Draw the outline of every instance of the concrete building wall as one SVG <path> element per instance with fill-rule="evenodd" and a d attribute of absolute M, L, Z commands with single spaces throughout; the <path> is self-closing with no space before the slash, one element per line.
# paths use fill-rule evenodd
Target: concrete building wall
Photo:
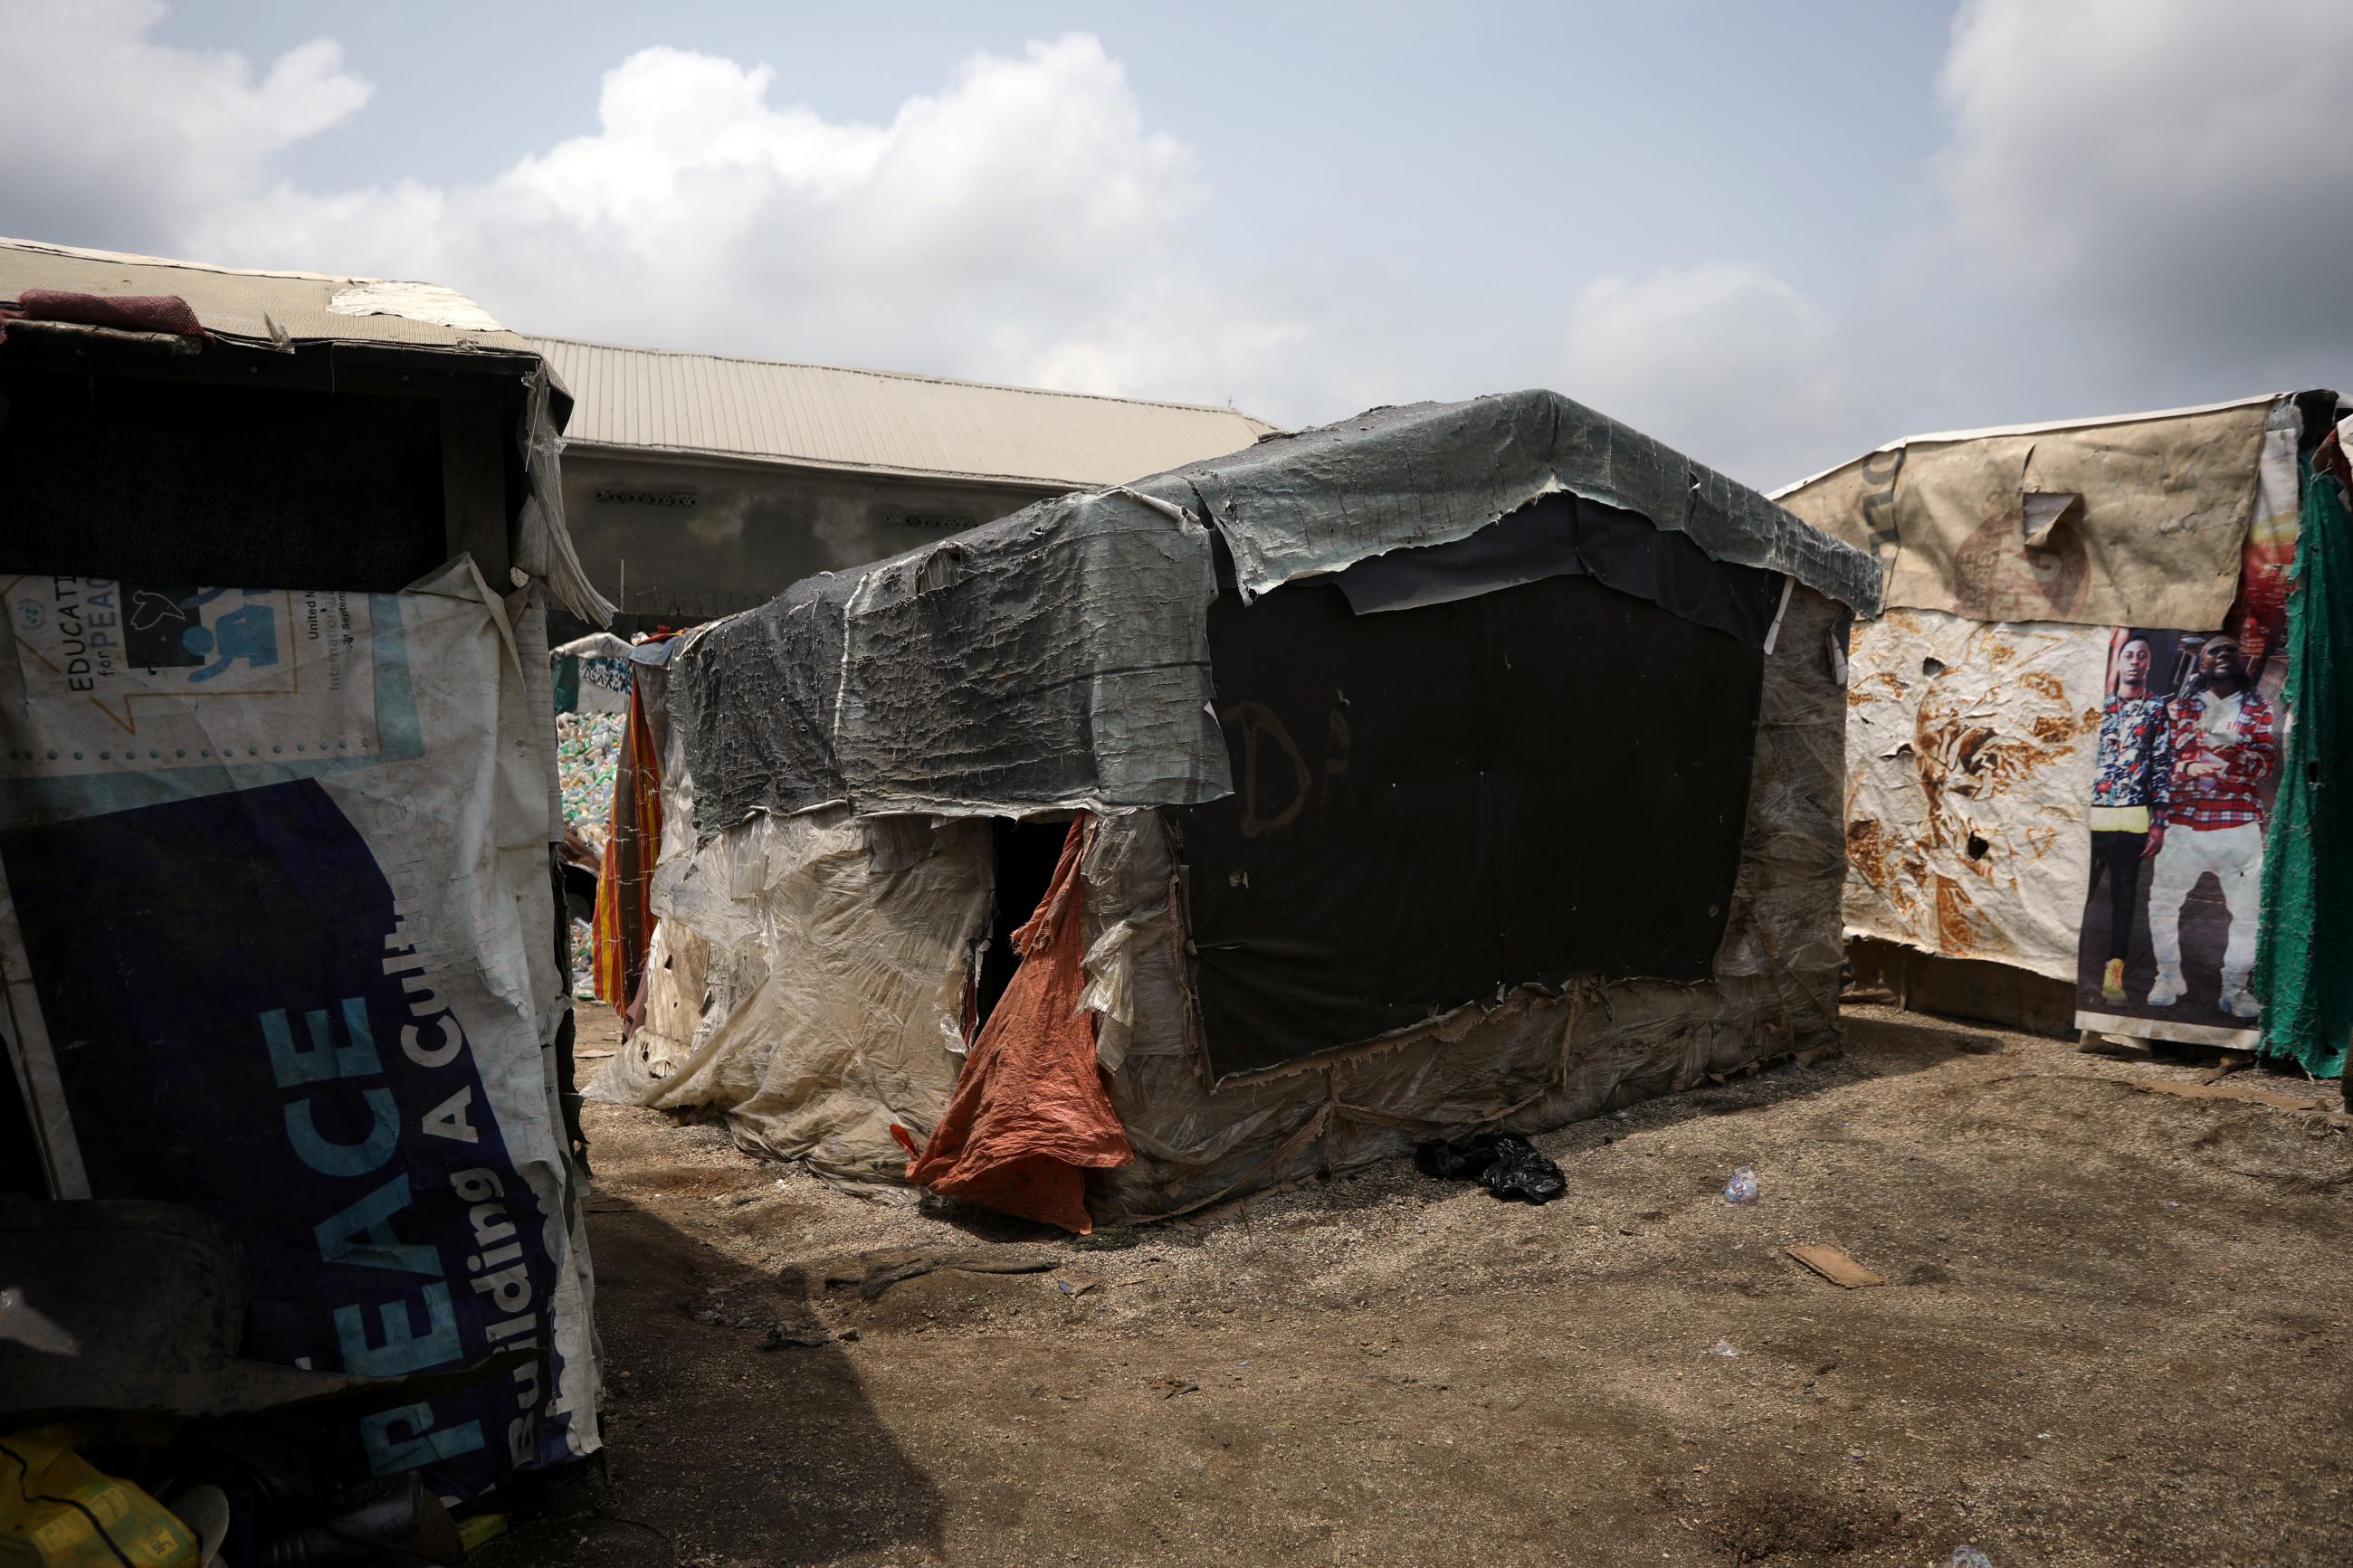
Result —
<path fill-rule="evenodd" d="M 623 610 L 617 630 L 691 624 L 762 604 L 801 577 L 859 566 L 1008 514 L 1057 490 L 813 469 L 599 447 L 570 447 L 563 458 L 565 511 L 574 542 L 593 584 Z"/>

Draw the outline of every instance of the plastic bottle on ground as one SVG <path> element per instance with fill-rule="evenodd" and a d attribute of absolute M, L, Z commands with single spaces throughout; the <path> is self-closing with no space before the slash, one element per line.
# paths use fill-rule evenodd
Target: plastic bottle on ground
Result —
<path fill-rule="evenodd" d="M 1758 1194 L 1758 1184 L 1757 1175 L 1752 1166 L 1743 1165 L 1735 1171 L 1724 1190 L 1724 1198 L 1727 1203 L 1743 1204 L 1754 1202 Z"/>

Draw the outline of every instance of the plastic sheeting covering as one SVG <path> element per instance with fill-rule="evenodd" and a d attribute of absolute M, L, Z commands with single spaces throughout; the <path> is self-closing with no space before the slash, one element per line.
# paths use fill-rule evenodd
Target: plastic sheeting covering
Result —
<path fill-rule="evenodd" d="M 1543 497 L 1566 491 L 1691 538 L 1714 560 L 1775 571 L 1868 615 L 1879 607 L 1879 574 L 1873 561 L 1671 448 L 1553 393 L 1525 392 L 1461 403 L 1382 409 L 1103 492 L 1046 500 L 1004 520 L 856 572 L 804 580 L 768 605 L 715 623 L 682 652 L 677 710 L 699 778 L 697 836 L 706 840 L 759 809 L 783 814 L 845 802 L 861 814 L 1018 815 L 1201 804 L 1230 788 L 1227 753 L 1214 721 L 1205 617 L 1217 586 L 1206 513 L 1229 544 L 1244 597 L 1392 552 L 1462 541 Z"/>
<path fill-rule="evenodd" d="M 741 1143 L 781 1156 L 803 1158 L 818 1173 L 851 1181 L 902 1181 L 906 1155 L 889 1131 L 894 1122 L 924 1138 L 944 1115 L 957 1076 L 971 945 L 987 932 L 992 856 L 987 825 L 976 821 L 862 823 L 839 806 L 788 817 L 763 814 L 698 847 L 692 836 L 690 784 L 671 774 L 662 855 L 652 894 L 659 923 L 649 960 L 645 1020 L 587 1090 L 592 1098 L 666 1109 L 720 1110 Z"/>
<path fill-rule="evenodd" d="M 1577 985 L 1560 996 L 1518 992 L 1493 1008 L 1471 1007 L 1398 1038 L 1209 1088 L 1183 974 L 1172 855 L 1162 814 L 1133 814 L 1104 821 L 1088 855 L 1091 1002 L 1103 1005 L 1098 1044 L 1135 1163 L 1092 1178 L 1090 1203 L 1099 1216 L 1148 1217 L 1180 1212 L 1270 1184 L 1406 1153 L 1419 1139 L 1477 1125 L 1533 1131 L 1699 1082 L 1707 1075 L 1831 1037 L 1842 955 L 1838 915 L 1842 858 L 1839 828 L 1842 713 L 1838 607 L 1803 588 L 1793 593 L 1765 680 L 1740 869 L 1713 982 L 1686 986 L 1650 981 Z"/>
<path fill-rule="evenodd" d="M 2266 424 L 2276 400 L 2264 397 L 2233 405 L 2055 426 L 1915 437 L 1885 447 L 1776 494 L 1783 507 L 1831 535 L 1873 552 L 1887 566 L 1886 605 L 1946 612 L 1977 620 L 2210 628 L 2221 625 L 2236 592 Z M 2024 499 L 2036 493 L 2082 496 L 2082 504 L 2039 544 L 2028 543 Z"/>
<path fill-rule="evenodd" d="M 1851 639 L 1844 825 L 1848 868 L 1844 919 L 1850 933 L 1907 944 L 1946 957 L 1995 960 L 2072 983 L 2077 974 L 2077 938 L 2089 874 L 2088 805 L 2092 801 L 2109 629 L 2052 623 L 1986 624 L 1933 611 L 1890 610 L 1882 620 L 1856 626 Z"/>
<path fill-rule="evenodd" d="M 2285 701 L 2297 719 L 2288 731 L 2282 780 L 2270 830 L 2263 888 L 2264 929 L 2255 983 L 2263 1003 L 2262 1050 L 2286 1058 L 2316 1076 L 2344 1077 L 2353 1021 L 2353 813 L 2331 798 L 2333 784 L 2342 789 L 2353 707 L 2353 506 L 2349 506 L 2346 442 L 2353 439 L 2353 419 L 2347 419 L 2321 449 L 2306 487 L 2288 629 L 2289 664 Z"/>
<path fill-rule="evenodd" d="M 616 608 L 595 589 L 578 558 L 564 513 L 561 460 L 564 441 L 553 412 L 553 375 L 543 363 L 531 375 L 517 437 L 530 488 L 515 522 L 515 568 L 546 584 L 561 605 L 597 626 L 609 626 Z"/>
<path fill-rule="evenodd" d="M 1263 437 L 1251 447 L 1138 482 L 1134 489 L 1204 513 L 1231 546 L 1241 592 L 1250 599 L 1298 578 L 1334 571 L 1393 550 L 1462 540 L 1546 494 L 1563 491 L 1643 516 L 1658 528 L 1688 534 L 1714 559 L 1772 570 L 1870 616 L 1880 609 L 1880 574 L 1871 559 L 1804 524 L 1770 500 L 1639 432 L 1554 392 L 1525 391 L 1461 402 L 1380 408 L 1317 429 Z"/>
<path fill-rule="evenodd" d="M 378 1474 L 423 1468 L 442 1494 L 471 1497 L 518 1467 L 556 1462 L 596 1447 L 596 1370 L 586 1241 L 560 1108 L 555 1044 L 568 1011 L 554 935 L 549 845 L 558 834 L 541 589 L 496 598 L 465 557 L 397 595 L 188 586 L 44 576 L 5 581 L 14 650 L 0 658 L 0 973 L 7 985 L 8 1043 L 58 1196 L 163 1197 L 195 1205 L 229 1226 L 254 1268 L 252 1354 L 280 1363 L 385 1376 L 466 1365 L 509 1347 L 542 1352 L 512 1374 L 360 1420 L 353 1436 L 358 1458 Z"/>
<path fill-rule="evenodd" d="M 1195 803 L 1228 790 L 1226 752 L 1211 717 L 1206 614 L 1216 587 L 1208 532 L 1168 509 L 1110 491 L 1043 501 L 1007 519 L 855 573 L 804 580 L 768 605 L 709 626 L 677 655 L 677 713 L 697 779 L 697 835 L 705 840 L 760 809 L 785 814 L 844 802 L 864 814 L 1014 815 L 1049 809 Z"/>
<path fill-rule="evenodd" d="M 599 632 L 577 638 L 551 651 L 554 706 L 558 715 L 626 713 L 630 691 L 630 644 L 611 634 Z"/>

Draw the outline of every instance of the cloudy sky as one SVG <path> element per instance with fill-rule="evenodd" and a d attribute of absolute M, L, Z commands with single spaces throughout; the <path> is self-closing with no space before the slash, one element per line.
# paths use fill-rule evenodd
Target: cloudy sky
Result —
<path fill-rule="evenodd" d="M 1216 403 L 1303 425 L 1378 404 L 1543 384 L 1604 408 L 1753 483 L 1775 485 L 1909 431 L 2200 402 L 2296 385 L 2353 384 L 2353 6 L 2343 0 L 1971 0 L 1954 10 L 1914 0 L 1282 5 L 596 4 L 524 5 L 0 0 L 11 45 L 0 112 L 0 234 L 239 264 L 427 279 L 460 289 L 521 331 Z"/>

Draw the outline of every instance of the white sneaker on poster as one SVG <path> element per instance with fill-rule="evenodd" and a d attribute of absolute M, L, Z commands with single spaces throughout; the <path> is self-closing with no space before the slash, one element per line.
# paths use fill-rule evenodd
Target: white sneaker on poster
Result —
<path fill-rule="evenodd" d="M 2222 1010 L 2241 1019 L 2253 1020 L 2259 1018 L 2261 1014 L 2260 1005 L 2251 993 L 2242 986 L 2227 991 L 2220 1001 Z"/>
<path fill-rule="evenodd" d="M 2145 999 L 2145 1005 L 2155 1007 L 2171 1006 L 2179 1000 L 2184 988 L 2182 978 L 2178 973 L 2159 972 Z"/>

